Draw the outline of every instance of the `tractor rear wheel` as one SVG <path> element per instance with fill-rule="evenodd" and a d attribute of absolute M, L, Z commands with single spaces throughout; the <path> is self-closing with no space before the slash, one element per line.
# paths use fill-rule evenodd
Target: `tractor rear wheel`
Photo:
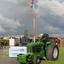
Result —
<path fill-rule="evenodd" d="M 51 45 L 48 45 L 47 49 L 46 47 L 46 58 L 49 60 L 57 60 L 59 56 L 59 50 L 58 45 L 55 44 L 57 43 L 51 43 Z"/>

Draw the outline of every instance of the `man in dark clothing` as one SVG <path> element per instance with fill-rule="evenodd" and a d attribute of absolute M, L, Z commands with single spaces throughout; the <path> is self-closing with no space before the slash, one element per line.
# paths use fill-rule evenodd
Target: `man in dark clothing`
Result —
<path fill-rule="evenodd" d="M 42 37 L 41 38 L 41 42 L 42 42 L 46 43 L 49 39 L 49 35 L 45 33 L 44 33 Z"/>
<path fill-rule="evenodd" d="M 45 35 L 44 33 L 42 37 L 41 38 L 41 42 L 45 43 L 44 44 L 43 50 L 44 48 L 45 51 L 45 56 L 46 56 L 46 44 L 49 40 L 49 35 L 45 33 Z M 43 59 L 47 59 L 45 58 L 47 57 L 43 57 Z"/>

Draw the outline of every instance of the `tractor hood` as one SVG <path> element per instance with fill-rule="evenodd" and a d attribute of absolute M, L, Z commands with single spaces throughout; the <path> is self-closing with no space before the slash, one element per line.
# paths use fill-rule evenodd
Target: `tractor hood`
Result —
<path fill-rule="evenodd" d="M 35 42 L 37 43 L 32 42 L 28 44 L 27 43 L 27 48 L 31 50 L 32 50 L 33 47 L 39 46 L 43 46 L 45 44 L 42 42 Z"/>
<path fill-rule="evenodd" d="M 37 43 L 32 42 L 28 44 L 27 43 L 27 47 L 29 47 L 30 49 L 30 47 L 39 45 L 40 46 L 45 44 L 42 42 L 35 42 Z"/>

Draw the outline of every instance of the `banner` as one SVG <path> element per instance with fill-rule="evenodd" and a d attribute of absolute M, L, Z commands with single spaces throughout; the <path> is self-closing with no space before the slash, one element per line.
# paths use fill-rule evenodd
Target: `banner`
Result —
<path fill-rule="evenodd" d="M 27 54 L 27 47 L 10 47 L 9 50 L 9 57 L 17 57 L 18 54 Z"/>

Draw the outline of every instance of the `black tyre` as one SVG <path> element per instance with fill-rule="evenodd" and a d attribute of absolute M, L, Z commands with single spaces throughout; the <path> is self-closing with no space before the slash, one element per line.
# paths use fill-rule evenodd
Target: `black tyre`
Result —
<path fill-rule="evenodd" d="M 58 45 L 54 44 L 56 43 L 50 43 L 52 44 L 48 46 L 46 50 L 46 58 L 49 60 L 57 60 L 59 56 L 59 50 Z"/>
<path fill-rule="evenodd" d="M 27 64 L 25 63 L 19 63 L 22 64 Z"/>
<path fill-rule="evenodd" d="M 34 59 L 33 64 L 40 64 L 41 62 L 40 58 L 38 57 L 34 57 Z"/>

